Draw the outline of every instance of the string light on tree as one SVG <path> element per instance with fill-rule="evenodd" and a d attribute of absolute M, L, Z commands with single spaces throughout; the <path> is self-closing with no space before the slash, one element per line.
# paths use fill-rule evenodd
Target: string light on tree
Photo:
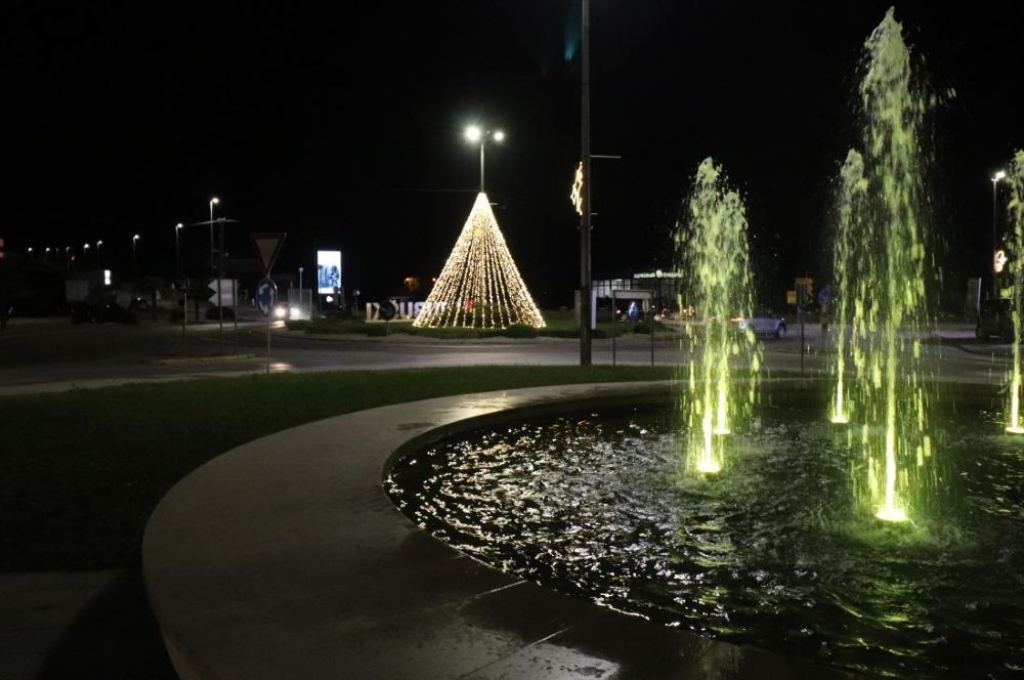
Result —
<path fill-rule="evenodd" d="M 413 325 L 419 327 L 465 327 L 506 328 L 512 325 L 525 325 L 537 328 L 545 327 L 545 323 L 522 279 L 491 209 L 487 194 L 480 192 L 461 233 L 441 273 Z"/>

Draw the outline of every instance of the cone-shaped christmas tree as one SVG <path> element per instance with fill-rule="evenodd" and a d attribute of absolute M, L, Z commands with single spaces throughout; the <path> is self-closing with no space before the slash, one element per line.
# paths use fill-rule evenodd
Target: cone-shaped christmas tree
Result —
<path fill-rule="evenodd" d="M 465 327 L 504 328 L 518 324 L 540 328 L 546 325 L 525 285 L 509 251 L 485 193 L 480 192 L 464 227 L 441 273 L 413 325 L 420 327 L 460 326 Z"/>

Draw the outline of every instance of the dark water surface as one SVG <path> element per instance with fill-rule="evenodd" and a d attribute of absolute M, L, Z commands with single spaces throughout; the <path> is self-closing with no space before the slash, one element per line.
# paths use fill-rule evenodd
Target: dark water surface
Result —
<path fill-rule="evenodd" d="M 404 458 L 395 465 L 385 484 L 394 503 L 420 526 L 456 548 L 502 570 L 606 606 L 698 634 L 812 659 L 844 669 L 896 677 L 1003 677 L 1024 674 L 1024 439 L 1003 435 L 994 415 L 976 408 L 944 413 L 935 434 L 934 477 L 937 484 L 926 505 L 912 509 L 913 523 L 895 526 L 878 522 L 856 501 L 851 476 L 858 476 L 860 455 L 849 446 L 845 428 L 809 418 L 807 407 L 795 404 L 763 408 L 759 420 L 730 438 L 728 464 L 719 476 L 705 477 L 685 474 L 680 463 L 685 441 L 671 406 L 605 410 L 469 433 Z"/>

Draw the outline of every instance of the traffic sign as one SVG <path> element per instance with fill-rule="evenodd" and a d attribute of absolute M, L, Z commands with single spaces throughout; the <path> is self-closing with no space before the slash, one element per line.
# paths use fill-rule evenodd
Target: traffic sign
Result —
<path fill-rule="evenodd" d="M 277 289 L 276 284 L 271 278 L 264 278 L 259 281 L 256 288 L 256 300 L 258 308 L 262 315 L 266 317 L 270 316 L 273 310 L 276 301 Z"/>
<path fill-rule="evenodd" d="M 257 233 L 251 234 L 251 239 L 257 254 L 264 268 L 264 274 L 269 275 L 275 262 L 286 237 L 286 233 L 281 232 L 279 233 Z"/>

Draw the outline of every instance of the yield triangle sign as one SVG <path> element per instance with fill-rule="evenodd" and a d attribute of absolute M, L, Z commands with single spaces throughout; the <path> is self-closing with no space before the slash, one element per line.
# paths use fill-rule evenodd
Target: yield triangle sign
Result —
<path fill-rule="evenodd" d="M 251 238 L 252 242 L 266 274 L 269 275 L 279 253 L 286 236 L 284 232 L 277 233 L 257 233 L 251 234 Z"/>

